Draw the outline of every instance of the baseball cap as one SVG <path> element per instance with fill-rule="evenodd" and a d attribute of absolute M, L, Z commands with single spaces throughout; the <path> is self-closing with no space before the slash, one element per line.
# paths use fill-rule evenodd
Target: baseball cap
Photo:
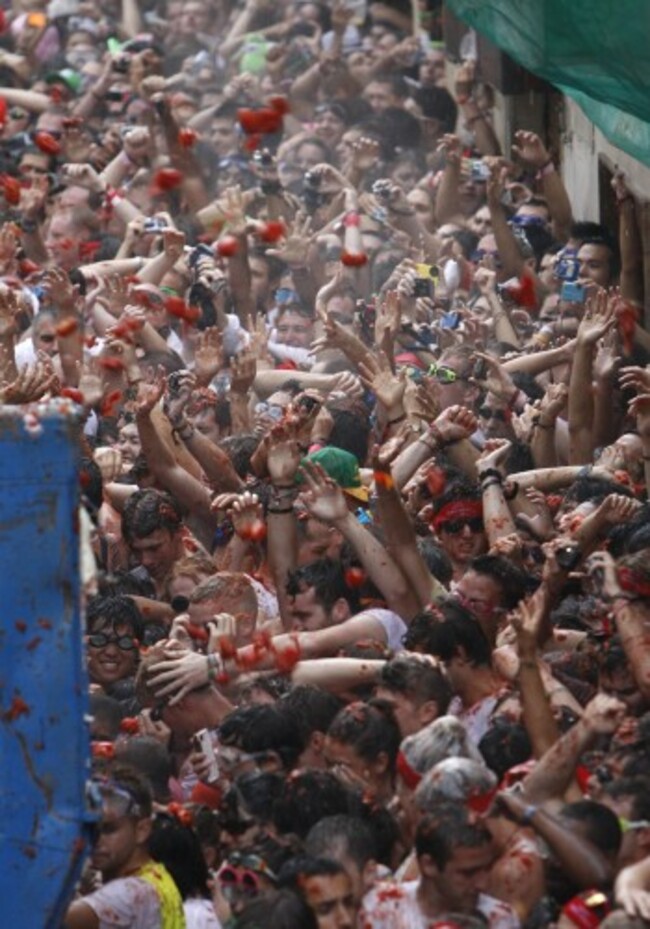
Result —
<path fill-rule="evenodd" d="M 369 496 L 368 490 L 361 482 L 358 463 L 356 457 L 347 451 L 331 446 L 327 446 L 310 454 L 303 460 L 303 464 L 307 462 L 319 464 L 331 479 L 341 487 L 345 493 L 365 503 Z"/>

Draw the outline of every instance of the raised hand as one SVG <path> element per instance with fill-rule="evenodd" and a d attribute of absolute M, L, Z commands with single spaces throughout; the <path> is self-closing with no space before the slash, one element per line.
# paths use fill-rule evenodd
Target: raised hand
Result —
<path fill-rule="evenodd" d="M 586 706 L 581 720 L 594 735 L 612 734 L 616 731 L 626 714 L 626 705 L 618 699 L 599 693 Z"/>
<path fill-rule="evenodd" d="M 518 159 L 538 170 L 546 165 L 551 161 L 551 157 L 547 149 L 539 136 L 535 132 L 522 130 L 515 133 L 514 138 L 516 144 L 512 144 L 512 152 Z"/>
<path fill-rule="evenodd" d="M 230 516 L 235 532 L 242 540 L 256 542 L 262 541 L 266 534 L 266 526 L 264 520 L 263 509 L 259 497 L 255 494 L 246 491 L 242 494 L 237 496 L 231 505 Z"/>
<path fill-rule="evenodd" d="M 60 268 L 52 268 L 47 270 L 42 279 L 42 286 L 48 298 L 48 303 L 56 308 L 60 316 L 76 313 L 79 300 L 78 290 L 71 282 L 68 274 Z"/>
<path fill-rule="evenodd" d="M 257 360 L 253 352 L 249 351 L 244 351 L 231 359 L 230 370 L 230 392 L 238 394 L 247 395 L 252 387 L 254 382 L 257 370 Z"/>
<path fill-rule="evenodd" d="M 69 186 L 76 186 L 84 188 L 94 192 L 100 193 L 104 193 L 104 183 L 98 173 L 90 163 L 69 163 L 64 165 L 61 170 L 61 176 L 63 183 Z"/>
<path fill-rule="evenodd" d="M 37 401 L 54 390 L 58 383 L 58 379 L 50 360 L 41 355 L 33 364 L 27 366 L 21 370 L 15 380 L 0 387 L 0 402 L 12 405 L 24 404 Z"/>
<path fill-rule="evenodd" d="M 174 428 L 179 428 L 184 425 L 187 408 L 191 398 L 192 392 L 196 385 L 196 379 L 193 373 L 188 370 L 182 370 L 176 372 L 168 377 L 164 383 L 165 387 L 164 412 Z"/>
<path fill-rule="evenodd" d="M 138 393 L 136 403 L 136 411 L 138 415 L 143 416 L 149 415 L 154 408 L 158 405 L 164 393 L 165 387 L 165 381 L 164 377 L 159 376 L 153 383 L 148 383 L 141 381 L 138 386 Z"/>
<path fill-rule="evenodd" d="M 294 484 L 297 471 L 299 467 L 303 453 L 297 437 L 299 433 L 299 423 L 280 423 L 271 430 L 267 442 L 267 465 L 273 484 L 277 486 L 290 486 Z"/>
<path fill-rule="evenodd" d="M 629 407 L 629 413 L 636 418 L 637 429 L 640 436 L 644 439 L 650 439 L 650 392 L 637 395 L 632 401 Z"/>
<path fill-rule="evenodd" d="M 208 385 L 224 366 L 223 339 L 221 331 L 216 327 L 209 327 L 198 334 L 194 352 L 194 371 L 198 383 L 204 386 Z"/>
<path fill-rule="evenodd" d="M 468 438 L 478 429 L 478 421 L 476 415 L 470 410 L 464 407 L 456 405 L 447 408 L 440 413 L 432 425 L 433 430 L 446 444 Z"/>
<path fill-rule="evenodd" d="M 577 337 L 578 345 L 587 346 L 594 346 L 616 323 L 615 305 L 613 300 L 609 299 L 607 292 L 601 289 L 593 297 L 588 300 L 586 309 L 578 328 Z"/>
<path fill-rule="evenodd" d="M 476 465 L 479 477 L 488 470 L 502 468 L 509 453 L 512 447 L 512 443 L 506 439 L 488 439 L 477 460 Z"/>
<path fill-rule="evenodd" d="M 650 367 L 643 368 L 639 366 L 627 366 L 620 369 L 620 385 L 623 390 L 634 390 L 639 393 L 645 394 L 650 393 Z"/>
<path fill-rule="evenodd" d="M 343 491 L 326 473 L 322 467 L 313 463 L 304 463 L 302 471 L 307 489 L 300 497 L 313 517 L 324 522 L 333 523 L 346 519 L 348 513 L 348 508 Z"/>
<path fill-rule="evenodd" d="M 280 259 L 291 267 L 301 267 L 307 264 L 308 257 L 311 240 L 312 218 L 305 213 L 298 210 L 280 248 L 268 249 L 267 254 Z"/>
<path fill-rule="evenodd" d="M 0 339 L 6 339 L 13 335 L 17 332 L 17 326 L 16 317 L 20 309 L 19 301 L 16 292 L 5 286 L 0 286 Z"/>
<path fill-rule="evenodd" d="M 389 413 L 402 405 L 406 384 L 405 374 L 398 375 L 394 374 L 385 352 L 381 351 L 376 354 L 369 354 L 365 363 L 358 365 L 363 384 L 376 395 L 378 401 L 384 408 Z"/>
<path fill-rule="evenodd" d="M 487 369 L 485 376 L 482 378 L 470 378 L 471 383 L 477 384 L 501 400 L 507 402 L 511 401 L 518 392 L 517 388 L 508 371 L 503 367 L 499 361 L 488 354 L 476 352 L 475 357 L 485 362 Z"/>
<path fill-rule="evenodd" d="M 520 601 L 516 609 L 509 614 L 510 623 L 515 630 L 517 642 L 517 648 L 520 660 L 534 660 L 536 656 L 540 632 L 544 617 L 544 605 L 542 599 L 538 597 Z"/>

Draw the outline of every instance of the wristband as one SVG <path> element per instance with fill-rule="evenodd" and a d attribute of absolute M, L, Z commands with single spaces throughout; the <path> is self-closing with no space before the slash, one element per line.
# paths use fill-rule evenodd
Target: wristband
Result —
<path fill-rule="evenodd" d="M 389 472 L 380 470 L 373 470 L 373 478 L 377 487 L 380 487 L 386 490 L 392 490 L 395 486 L 392 476 Z"/>
<path fill-rule="evenodd" d="M 499 479 L 493 478 L 488 478 L 485 482 L 481 484 L 481 492 L 483 492 L 490 488 L 490 487 L 497 486 L 501 487 L 503 482 Z"/>
<path fill-rule="evenodd" d="M 532 819 L 538 811 L 538 807 L 534 805 L 530 804 L 525 807 L 520 819 L 521 824 L 526 825 L 530 824 Z"/>
<path fill-rule="evenodd" d="M 388 425 L 393 425 L 397 424 L 406 420 L 406 413 L 404 413 L 399 416 L 388 420 Z"/>
<path fill-rule="evenodd" d="M 519 482 L 514 481 L 508 481 L 506 487 L 504 487 L 503 496 L 506 501 L 510 501 L 514 499 L 518 495 L 520 488 Z"/>
<path fill-rule="evenodd" d="M 555 166 L 553 160 L 549 159 L 537 172 L 536 179 L 540 180 L 549 175 L 556 172 Z"/>
<path fill-rule="evenodd" d="M 493 468 L 488 468 L 478 474 L 478 476 L 480 481 L 482 481 L 486 478 L 493 478 L 502 484 L 503 480 L 503 476 L 501 472 L 497 469 Z"/>
<path fill-rule="evenodd" d="M 195 431 L 194 426 L 190 423 L 185 422 L 182 426 L 175 430 L 180 439 L 184 442 L 189 441 L 193 436 Z"/>

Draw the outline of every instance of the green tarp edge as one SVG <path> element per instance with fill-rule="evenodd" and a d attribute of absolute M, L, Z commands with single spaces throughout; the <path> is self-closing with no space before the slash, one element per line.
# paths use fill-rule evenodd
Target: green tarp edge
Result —
<path fill-rule="evenodd" d="M 571 81 L 571 69 L 554 59 L 552 37 L 532 29 L 540 9 L 539 4 L 544 4 L 548 12 L 553 5 L 553 0 L 531 0 L 512 0 L 495 0 L 491 3 L 487 0 L 446 0 L 447 7 L 458 17 L 486 37 L 529 71 L 547 80 L 568 96 L 575 100 L 590 121 L 594 123 L 611 143 L 634 158 L 650 167 L 650 123 L 629 112 L 584 92 L 585 74 L 576 74 L 575 85 Z M 600 80 L 594 80 L 592 85 L 602 93 L 607 81 L 601 78 L 609 78 L 618 99 L 625 98 L 625 85 L 612 73 L 607 74 L 608 64 L 606 59 L 600 58 L 592 63 L 594 72 L 600 72 Z M 575 51 L 579 51 L 580 38 L 577 34 Z M 645 63 L 639 60 L 639 72 L 643 71 Z M 641 90 L 645 82 L 641 81 L 636 90 Z M 601 0 L 592 0 L 596 5 Z M 536 12 L 529 16 L 531 9 Z"/>

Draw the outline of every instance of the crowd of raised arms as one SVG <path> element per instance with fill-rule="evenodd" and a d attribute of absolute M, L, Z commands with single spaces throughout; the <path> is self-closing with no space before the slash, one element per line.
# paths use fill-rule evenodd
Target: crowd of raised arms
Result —
<path fill-rule="evenodd" d="M 52 407 L 79 419 L 83 591 L 94 775 L 103 806 L 94 848 L 64 922 L 66 929 L 431 929 L 633 929 L 650 917 L 650 433 L 650 336 L 643 327 L 643 258 L 636 200 L 620 173 L 611 182 L 619 219 L 611 229 L 574 214 L 553 149 L 538 134 L 519 128 L 503 152 L 493 126 L 494 99 L 476 61 L 449 62 L 436 16 L 403 0 L 351 4 L 295 0 L 20 0 L 3 13 L 0 40 L 0 402 L 37 443 Z"/>

